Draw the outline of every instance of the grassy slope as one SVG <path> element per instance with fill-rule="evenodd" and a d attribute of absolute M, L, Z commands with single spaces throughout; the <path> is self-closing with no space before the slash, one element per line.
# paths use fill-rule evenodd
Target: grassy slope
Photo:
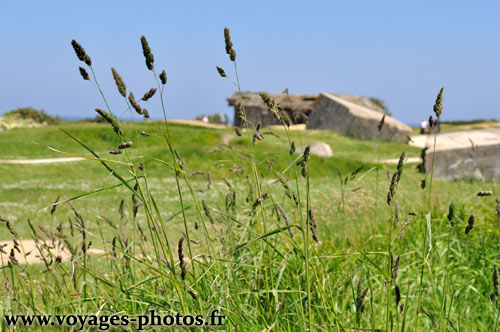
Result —
<path fill-rule="evenodd" d="M 29 218 L 41 223 L 48 217 L 47 211 L 38 213 L 42 208 L 48 207 L 59 195 L 67 198 L 86 193 L 102 187 L 116 184 L 117 180 L 108 174 L 107 170 L 94 160 L 81 162 L 33 165 L 11 164 L 0 164 L 2 179 L 0 197 L 0 215 L 7 217 L 16 223 L 23 223 Z M 120 143 L 106 124 L 86 123 L 69 123 L 60 126 L 26 129 L 17 129 L 0 133 L 0 140 L 5 148 L 0 150 L 0 159 L 26 159 L 67 157 L 65 155 L 49 150 L 44 146 L 50 146 L 62 151 L 85 155 L 90 155 L 81 146 L 63 133 L 61 127 L 89 146 L 103 158 L 125 161 L 125 155 L 115 156 L 106 153 Z M 243 167 L 246 161 L 237 155 L 246 153 L 247 147 L 245 140 L 234 135 L 233 131 L 203 128 L 175 124 L 170 126 L 174 142 L 183 142 L 174 146 L 185 161 L 187 173 L 197 171 L 210 172 L 213 179 L 221 183 L 222 177 L 232 177 L 231 169 Z M 337 186 L 338 178 L 336 169 L 340 168 L 343 173 L 351 172 L 360 165 L 365 165 L 367 170 L 376 157 L 376 147 L 380 145 L 378 158 L 398 158 L 401 151 L 406 150 L 409 156 L 418 156 L 419 150 L 400 143 L 360 141 L 331 132 L 321 131 L 294 132 L 292 136 L 299 146 L 322 140 L 330 144 L 334 153 L 334 158 L 320 158 L 312 155 L 311 164 L 315 171 L 311 175 L 321 183 L 326 183 L 333 187 Z M 275 130 L 280 137 L 268 136 L 256 145 L 256 152 L 261 161 L 260 170 L 266 177 L 275 178 L 275 171 L 284 169 L 288 164 L 289 160 L 286 154 L 273 154 L 268 151 L 282 151 L 287 148 L 283 131 Z M 167 148 L 163 140 L 158 134 L 158 123 L 140 123 L 137 128 L 152 133 L 149 137 L 139 136 L 140 148 L 131 125 L 125 125 L 124 129 L 134 143 L 134 147 L 128 150 L 134 155 L 143 155 L 164 160 L 169 160 Z M 92 219 L 110 206 L 117 208 L 122 197 L 126 190 L 119 188 L 75 202 L 76 207 L 81 207 L 84 215 Z M 161 184 L 171 183 L 171 172 L 163 165 L 150 159 L 145 159 L 148 176 Z M 210 149 L 222 143 L 223 135 L 230 135 L 235 138 L 230 144 L 234 149 L 207 154 Z M 161 188 L 166 191 L 168 195 L 161 195 L 160 202 L 167 205 L 167 210 L 173 208 L 170 198 L 174 198 L 176 194 L 175 187 L 167 185 Z M 200 188 L 206 186 L 206 175 L 195 175 Z M 0 238 L 6 238 L 8 233 L 1 227 Z M 266 160 L 275 163 L 269 172 Z M 27 236 L 27 230 L 24 226 L 18 232 Z"/>

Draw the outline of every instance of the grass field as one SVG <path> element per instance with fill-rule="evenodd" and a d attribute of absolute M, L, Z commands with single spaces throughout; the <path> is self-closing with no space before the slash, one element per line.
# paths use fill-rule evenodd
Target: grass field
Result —
<path fill-rule="evenodd" d="M 109 176 L 109 172 L 96 162 L 90 161 L 33 165 L 13 164 L 0 164 L 2 175 L 2 190 L 0 197 L 2 217 L 24 223 L 29 217 L 36 223 L 48 217 L 48 210 L 38 212 L 52 204 L 58 196 L 68 198 L 93 191 L 104 186 L 111 186 L 117 184 L 117 179 Z M 89 155 L 84 149 L 75 142 L 70 140 L 59 128 L 62 128 L 88 144 L 104 158 L 124 161 L 126 156 L 111 156 L 107 152 L 115 147 L 120 142 L 106 124 L 84 123 L 70 123 L 64 125 L 39 128 L 22 129 L 0 132 L 0 138 L 6 148 L 0 151 L 0 160 L 16 159 L 57 158 L 68 156 L 49 150 L 46 146 L 76 154 Z M 206 187 L 207 171 L 220 187 L 226 187 L 221 178 L 235 176 L 231 171 L 245 166 L 245 160 L 238 157 L 246 152 L 246 146 L 243 139 L 237 137 L 231 129 L 223 130 L 177 125 L 171 125 L 172 135 L 175 141 L 183 142 L 177 149 L 186 163 L 186 173 L 204 171 L 203 175 L 194 175 L 193 179 L 199 188 Z M 331 132 L 311 132 L 297 132 L 292 135 L 301 146 L 317 141 L 323 141 L 329 143 L 334 151 L 334 158 L 321 158 L 312 156 L 311 165 L 317 165 L 317 172 L 311 173 L 312 179 L 331 178 L 333 188 L 338 183 L 337 167 L 347 173 L 364 164 L 368 170 L 377 156 L 376 146 L 380 145 L 377 157 L 381 159 L 397 158 L 402 150 L 406 150 L 409 156 L 419 156 L 419 150 L 400 143 L 359 141 Z M 265 140 L 256 146 L 256 151 L 260 160 L 260 170 L 266 177 L 274 179 L 276 171 L 284 169 L 288 162 L 288 157 L 268 152 L 283 150 L 286 146 L 286 142 L 273 136 L 267 136 Z M 120 202 L 126 192 L 124 188 L 118 188 L 81 200 L 85 207 L 81 214 L 89 218 L 94 218 L 100 211 L 107 211 L 110 205 L 116 212 Z M 150 137 L 139 136 L 142 153 L 150 158 L 165 159 L 168 154 L 164 141 L 156 134 L 159 123 L 140 123 L 137 128 L 152 133 Z M 165 166 L 152 160 L 148 160 L 149 177 L 164 191 L 159 199 L 165 204 L 177 194 L 175 188 L 167 185 L 172 182 L 172 174 L 168 174 Z M 222 143 L 225 135 L 231 137 L 230 149 L 208 154 L 208 151 Z M 8 230 L 0 229 L 0 239 L 8 239 Z M 21 234 L 28 235 L 28 229 L 22 227 Z M 276 134 L 283 136 L 284 132 L 276 129 Z M 275 162 L 271 169 L 267 162 Z M 244 180 L 244 174 L 239 177 Z M 138 151 L 137 145 L 133 150 Z M 128 129 L 132 126 L 123 126 Z M 75 202 L 77 207 L 80 202 Z"/>
<path fill-rule="evenodd" d="M 263 96 L 274 116 L 283 123 L 283 129 L 275 129 L 272 135 L 247 124 L 238 138 L 231 129 L 212 129 L 160 122 L 117 123 L 110 109 L 99 112 L 107 124 L 81 122 L 0 132 L 0 159 L 24 159 L 81 156 L 88 160 L 69 163 L 29 165 L 0 164 L 0 239 L 14 243 L 14 249 L 0 253 L 9 263 L 1 267 L 2 277 L 0 315 L 64 315 L 77 314 L 93 316 L 98 324 L 84 326 L 69 324 L 59 329 L 73 331 L 111 328 L 106 315 L 147 315 L 152 309 L 161 315 L 193 315 L 208 320 L 212 311 L 217 309 L 225 318 L 223 326 L 178 326 L 181 330 L 272 331 L 498 331 L 500 327 L 498 264 L 500 256 L 499 183 L 474 181 L 443 182 L 418 172 L 416 165 L 404 165 L 404 157 L 418 157 L 421 151 L 402 143 L 357 140 L 327 131 L 290 131 L 280 107 Z M 141 42 L 147 65 L 159 87 L 153 102 L 166 113 L 163 96 L 167 76 L 156 74 L 151 50 L 143 36 Z M 317 141 L 329 143 L 335 156 L 326 159 L 295 150 Z M 123 80 L 114 73 L 119 92 L 141 116 L 144 112 L 127 93 Z M 90 58 L 76 41 L 71 42 L 78 57 L 94 75 Z M 19 264 L 18 256 L 38 255 L 39 264 Z M 226 51 L 234 63 L 236 56 L 226 28 Z M 134 143 L 117 155 L 107 153 L 128 140 Z M 442 89 L 433 108 L 438 118 L 442 110 Z M 31 238 L 38 248 L 29 253 L 21 242 Z M 397 165 L 383 165 L 377 161 L 402 156 Z M 45 330 L 40 326 L 18 328 L 23 331 Z M 143 330 L 163 330 L 162 326 L 141 326 Z M 67 262 L 56 251 L 61 249 L 70 255 Z M 115 329 L 133 331 L 137 328 L 129 324 Z M 244 106 L 238 114 L 242 123 L 246 121 Z M 91 80 L 85 68 L 80 69 L 83 79 Z M 104 250 L 104 254 L 90 254 L 92 248 Z M 221 77 L 228 77 L 222 68 L 217 69 Z M 93 74 L 94 85 L 101 91 Z"/>
<path fill-rule="evenodd" d="M 403 301 L 408 307 L 406 329 L 412 330 L 415 319 L 419 272 L 422 256 L 422 235 L 426 227 L 425 215 L 429 191 L 419 188 L 424 175 L 417 171 L 415 165 L 407 165 L 398 188 L 398 218 L 394 220 L 394 209 L 387 206 L 385 197 L 396 165 L 378 165 L 378 194 L 376 198 L 376 159 L 396 158 L 404 150 L 407 156 L 419 156 L 419 150 L 400 143 L 360 141 L 330 132 L 291 132 L 299 147 L 319 140 L 329 143 L 334 151 L 334 158 L 310 157 L 310 204 L 316 218 L 318 243 L 311 244 L 311 286 L 314 293 L 314 330 L 350 331 L 358 326 L 370 330 L 384 330 L 386 302 L 394 306 L 393 291 L 387 293 L 383 275 L 386 258 L 387 235 L 393 222 L 391 252 L 401 256 L 399 276 Z M 434 182 L 432 196 L 432 250 L 426 249 L 422 300 L 429 315 L 421 317 L 419 331 L 431 329 L 452 331 L 487 330 L 497 321 L 497 308 L 489 301 L 492 269 L 498 257 L 498 230 L 493 197 L 476 197 L 478 190 L 498 191 L 498 184 L 478 182 Z M 255 258 L 242 253 L 223 263 L 233 272 L 226 276 L 217 293 L 209 295 L 214 285 L 204 289 L 194 280 L 191 286 L 207 302 L 202 305 L 214 306 L 210 297 L 237 296 L 232 305 L 248 314 L 243 316 L 227 308 L 234 329 L 251 331 L 275 325 L 276 330 L 301 330 L 300 317 L 287 313 L 286 306 L 299 306 L 305 286 L 301 276 L 296 276 L 300 256 L 293 253 L 301 241 L 285 237 L 287 233 L 278 233 L 270 242 L 255 244 Z M 230 191 L 223 179 L 230 181 L 236 193 L 236 209 L 242 217 L 252 211 L 247 184 L 248 166 L 246 141 L 227 130 L 171 125 L 170 130 L 178 152 L 184 161 L 186 173 L 205 172 L 190 177 L 198 199 L 206 201 L 219 216 L 212 232 L 225 241 L 216 245 L 219 252 L 229 252 L 240 244 L 245 232 L 238 227 L 252 228 L 242 220 L 231 220 L 225 205 L 226 195 Z M 60 224 L 68 233 L 74 213 L 66 204 L 59 206 L 52 218 L 48 208 L 58 196 L 66 199 L 120 183 L 102 165 L 92 160 L 70 163 L 30 165 L 1 164 L 2 190 L 0 194 L 0 215 L 10 221 L 22 240 L 33 237 L 26 220 L 53 230 Z M 120 143 L 106 124 L 79 123 L 0 132 L 0 138 L 7 148 L 0 151 L 0 159 L 28 159 L 66 156 L 49 150 L 45 146 L 87 157 L 89 153 L 62 132 L 62 128 L 87 144 L 103 158 L 125 162 L 125 155 L 113 156 L 106 153 Z M 136 156 L 144 155 L 150 189 L 160 207 L 163 218 L 168 219 L 168 239 L 173 248 L 184 231 L 177 190 L 171 168 L 152 159 L 168 160 L 168 149 L 158 133 L 159 123 L 138 123 L 135 128 L 130 124 L 122 125 L 125 132 L 144 130 L 152 134 L 148 137 L 141 137 L 128 152 Z M 120 224 L 119 204 L 124 199 L 125 219 L 132 219 L 133 204 L 128 189 L 120 186 L 71 202 L 85 221 L 93 246 L 110 250 L 110 243 L 118 233 L 98 217 L 104 216 Z M 83 285 L 102 284 L 103 274 L 93 276 L 98 270 L 121 279 L 116 263 L 108 256 L 87 256 L 87 269 L 93 270 L 72 289 L 50 290 L 52 296 L 63 296 L 67 299 L 56 306 L 51 300 L 34 300 L 34 305 L 44 311 L 68 312 L 76 308 L 94 313 L 99 298 L 114 296 L 129 298 L 132 303 L 145 294 L 117 294 L 124 292 L 109 286 L 93 295 L 76 299 L 68 294 L 82 291 Z M 293 211 L 293 205 L 282 191 L 275 172 L 279 171 L 288 176 L 289 156 L 278 151 L 288 150 L 284 130 L 274 130 L 279 137 L 269 136 L 254 146 L 262 188 L 284 207 Z M 30 267 L 10 266 L 11 270 L 22 271 L 33 279 L 33 283 L 52 278 L 41 263 Z M 146 214 L 140 208 L 135 219 L 122 227 L 132 237 L 137 237 L 136 222 L 147 229 Z M 203 235 L 193 228 L 197 218 L 192 200 L 185 209 L 189 227 L 193 230 L 192 239 L 203 240 Z M 265 214 L 272 229 L 280 226 L 272 203 L 265 201 Z M 391 330 L 401 330 L 403 312 L 389 308 Z M 362 313 L 356 306 L 360 279 L 362 288 L 369 287 Z M 28 293 L 14 298 L 7 291 L 7 307 L 13 308 L 27 300 Z M 455 202 L 457 216 L 454 229 L 446 219 L 449 202 Z M 64 280 L 71 263 L 59 263 L 51 273 Z M 149 306 L 142 303 L 123 304 L 121 311 L 140 312 Z M 275 295 L 265 295 L 265 275 L 259 275 L 264 263 Z M 365 166 L 354 179 L 341 186 L 337 169 L 347 178 L 359 166 Z M 473 231 L 466 237 L 463 230 L 471 212 L 477 218 Z M 208 153 L 231 135 L 231 149 Z M 161 305 L 177 312 L 179 304 L 173 295 Z M 203 242 L 193 248 L 193 255 L 199 255 L 209 250 Z M 13 238 L 4 226 L 0 231 L 3 241 Z M 256 279 L 243 281 L 241 277 L 251 271 Z M 22 289 L 23 280 L 16 277 L 11 283 Z M 193 301 L 194 311 L 200 312 L 197 304 L 189 295 L 183 301 Z M 452 295 L 450 288 L 454 288 L 454 303 L 443 302 Z M 211 189 L 207 190 L 207 171 L 211 174 Z M 182 185 L 183 196 L 189 198 L 189 188 Z M 219 277 L 209 274 L 206 283 L 212 282 Z M 207 268 L 206 262 L 196 268 L 197 273 Z M 299 187 L 306 186 L 305 180 L 299 176 Z M 141 269 L 141 263 L 131 264 L 136 269 Z M 3 268 L 6 279 L 10 274 Z M 152 277 L 148 272 L 141 277 Z M 73 259 L 81 262 L 82 256 Z"/>

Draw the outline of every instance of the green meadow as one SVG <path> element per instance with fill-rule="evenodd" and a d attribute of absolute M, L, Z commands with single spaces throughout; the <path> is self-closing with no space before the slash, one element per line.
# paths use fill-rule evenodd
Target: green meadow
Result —
<path fill-rule="evenodd" d="M 258 331 L 272 326 L 277 331 L 307 330 L 310 318 L 313 330 L 338 331 L 369 330 L 422 330 L 450 331 L 491 330 L 498 322 L 497 307 L 491 300 L 493 267 L 498 259 L 498 226 L 494 197 L 477 197 L 478 190 L 498 191 L 498 183 L 470 181 L 445 182 L 434 180 L 432 184 L 430 223 L 426 220 L 430 184 L 422 190 L 421 183 L 425 176 L 416 169 L 416 164 L 406 164 L 397 191 L 397 207 L 387 205 L 386 198 L 396 165 L 377 164 L 377 160 L 397 158 L 403 150 L 407 157 L 417 157 L 420 151 L 405 144 L 379 141 L 360 141 L 331 132 L 313 131 L 290 131 L 290 139 L 300 147 L 319 140 L 330 144 L 334 153 L 332 158 L 310 156 L 307 179 L 291 171 L 299 166 L 291 162 L 285 131 L 276 129 L 262 141 L 252 144 L 261 190 L 273 197 L 263 201 L 262 211 L 265 222 L 255 216 L 254 201 L 258 198 L 250 170 L 248 147 L 245 137 L 237 137 L 231 129 L 215 129 L 174 124 L 169 127 L 173 145 L 183 161 L 187 181 L 179 185 L 184 202 L 181 206 L 175 175 L 170 163 L 168 147 L 161 135 L 163 122 L 122 123 L 124 133 L 137 139 L 128 151 L 133 164 L 144 163 L 149 189 L 165 225 L 165 238 L 172 251 L 172 271 L 154 261 L 155 250 L 148 232 L 147 213 L 140 206 L 134 219 L 134 204 L 130 191 L 97 160 L 44 164 L 1 164 L 0 216 L 9 220 L 21 240 L 35 237 L 27 222 L 29 218 L 40 237 L 38 224 L 73 244 L 80 244 L 82 235 L 70 228 L 78 223 L 69 203 L 60 204 L 51 216 L 52 202 L 76 198 L 70 202 L 86 224 L 87 242 L 108 252 L 102 255 L 75 253 L 70 260 L 83 268 L 74 276 L 79 282 L 69 282 L 70 261 L 58 263 L 54 259 L 27 266 L 9 264 L 1 270 L 12 285 L 14 294 L 4 290 L 3 306 L 14 312 L 30 312 L 35 308 L 54 313 L 95 312 L 103 299 L 108 299 L 114 310 L 138 314 L 156 308 L 164 312 L 204 312 L 213 307 L 220 307 L 229 319 L 223 329 Z M 1 150 L 0 159 L 57 158 L 75 156 L 92 157 L 91 153 L 64 133 L 62 129 L 86 144 L 126 179 L 135 179 L 125 165 L 114 165 L 114 161 L 126 163 L 127 156 L 109 154 L 120 142 L 108 125 L 83 122 L 1 132 L 0 138 L 6 148 Z M 176 243 L 186 232 L 181 210 L 184 209 L 194 257 L 185 280 L 180 279 Z M 317 242 L 308 238 L 310 313 L 307 304 L 308 300 L 301 232 L 307 227 L 306 204 L 314 212 Z M 276 172 L 285 175 L 292 191 L 309 193 L 301 197 L 300 210 L 284 191 Z M 195 204 L 204 200 L 214 220 L 212 224 L 203 211 L 207 234 L 203 230 Z M 391 287 L 389 253 L 401 257 L 397 280 Z M 275 205 L 277 201 L 288 213 L 292 228 L 288 229 Z M 474 227 L 467 236 L 464 231 L 471 213 L 475 216 Z M 454 227 L 447 218 L 450 202 L 455 204 Z M 14 239 L 6 227 L 1 227 L 1 240 L 8 241 Z M 164 283 L 174 283 L 166 296 L 157 296 Z M 420 289 L 422 311 L 416 328 L 416 312 Z M 397 282 L 402 297 L 396 306 L 394 288 Z M 234 189 L 235 206 L 227 206 L 227 198 Z M 230 148 L 207 153 L 225 141 Z M 35 287 L 44 297 L 29 298 Z M 135 131 L 147 131 L 151 136 L 135 135 Z M 123 199 L 124 216 L 120 217 L 120 204 Z M 112 227 L 101 217 L 106 217 L 116 226 Z M 352 172 L 361 166 L 361 170 L 353 177 Z M 57 153 L 47 147 L 68 153 Z M 123 259 L 136 254 L 136 259 Z"/>

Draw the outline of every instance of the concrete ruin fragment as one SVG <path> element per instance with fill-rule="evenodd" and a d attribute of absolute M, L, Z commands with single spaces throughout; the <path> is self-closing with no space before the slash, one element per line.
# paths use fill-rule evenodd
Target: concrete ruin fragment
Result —
<path fill-rule="evenodd" d="M 387 115 L 384 120 L 384 123 L 379 133 L 378 125 L 382 118 L 383 114 L 361 105 L 329 93 L 321 93 L 309 119 L 306 129 L 324 129 L 331 130 L 360 139 L 367 140 L 379 139 L 405 142 L 409 141 L 412 132 L 411 127 Z"/>
<path fill-rule="evenodd" d="M 268 108 L 263 102 L 258 92 L 243 92 L 241 93 L 236 93 L 231 97 L 227 99 L 229 105 L 234 107 L 234 126 L 241 126 L 237 114 L 237 107 L 238 103 L 242 103 L 245 107 L 247 119 L 256 126 L 259 122 L 263 127 L 268 126 L 281 124 L 272 115 Z M 319 100 L 319 95 L 315 94 L 295 94 L 291 95 L 285 94 L 268 94 L 272 99 L 283 106 L 283 109 L 294 124 L 302 124 L 307 122 Z M 331 94 L 347 101 L 367 108 L 378 113 L 383 114 L 387 111 L 370 98 L 347 94 Z"/>
<path fill-rule="evenodd" d="M 433 174 L 434 178 L 446 180 L 471 179 L 487 180 L 496 181 L 500 180 L 500 128 L 489 129 L 444 133 L 438 134 L 436 142 L 436 148 L 434 152 L 432 135 L 429 135 L 428 143 L 424 151 L 423 161 L 425 166 L 423 170 L 430 174 L 432 166 L 433 154 L 434 156 L 434 167 Z"/>

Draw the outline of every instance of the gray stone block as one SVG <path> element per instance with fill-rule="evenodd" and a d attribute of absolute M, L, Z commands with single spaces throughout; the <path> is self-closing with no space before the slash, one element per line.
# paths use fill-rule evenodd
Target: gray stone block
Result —
<path fill-rule="evenodd" d="M 263 127 L 273 125 L 280 125 L 279 121 L 274 118 L 268 108 L 263 102 L 258 92 L 244 92 L 240 93 L 236 93 L 231 97 L 227 99 L 230 106 L 234 106 L 234 126 L 241 126 L 237 114 L 237 107 L 238 103 L 242 103 L 245 107 L 247 119 L 256 126 L 259 122 Z M 294 94 L 290 95 L 280 94 L 268 94 L 272 99 L 283 106 L 283 109 L 294 124 L 302 124 L 307 122 L 319 98 L 319 95 L 301 94 Z M 332 95 L 347 101 L 369 109 L 384 115 L 385 110 L 370 99 L 370 98 L 348 94 L 338 94 L 332 93 Z"/>
<path fill-rule="evenodd" d="M 333 155 L 332 149 L 331 149 L 330 145 L 324 142 L 315 142 L 311 144 L 310 145 L 310 154 L 322 157 L 332 157 Z M 300 147 L 302 148 L 298 148 L 296 152 L 298 153 L 302 153 L 304 151 L 305 147 Z"/>
<path fill-rule="evenodd" d="M 355 103 L 343 99 L 331 94 L 325 93 L 321 93 L 318 102 L 310 116 L 307 126 L 308 129 L 324 129 L 331 130 L 360 139 L 367 140 L 375 139 L 388 140 L 407 142 L 411 134 L 411 127 L 404 124 L 387 115 L 386 116 L 382 129 L 379 134 L 378 125 L 382 117 L 382 114 Z"/>
<path fill-rule="evenodd" d="M 480 130 L 438 134 L 435 153 L 432 143 L 426 148 L 424 159 L 425 171 L 430 174 L 434 154 L 434 177 L 438 179 L 448 180 L 452 180 L 472 178 L 484 180 L 491 180 L 496 181 L 500 180 L 500 129 L 490 129 L 486 130 Z"/>

